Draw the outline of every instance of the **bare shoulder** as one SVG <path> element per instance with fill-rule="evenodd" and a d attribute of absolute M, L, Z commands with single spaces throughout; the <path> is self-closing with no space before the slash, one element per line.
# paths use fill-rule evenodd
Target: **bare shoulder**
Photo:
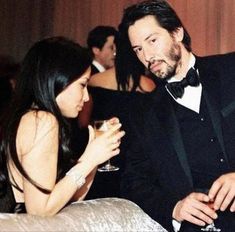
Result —
<path fill-rule="evenodd" d="M 142 91 L 148 92 L 152 92 L 156 87 L 155 83 L 149 78 L 143 75 L 142 75 L 140 79 L 140 85 L 142 89 Z"/>
<path fill-rule="evenodd" d="M 91 76 L 90 80 L 89 81 L 88 85 L 94 87 L 99 87 L 111 89 L 117 89 L 117 86 L 115 74 L 115 70 L 114 67 L 103 72 L 95 74 L 96 75 Z"/>
<path fill-rule="evenodd" d="M 17 146 L 19 153 L 23 154 L 28 153 L 30 149 L 40 142 L 46 138 L 56 136 L 58 136 L 58 123 L 54 115 L 48 112 L 42 111 L 31 111 L 29 112 L 28 112 L 24 115 L 22 117 L 18 128 L 16 140 Z"/>
<path fill-rule="evenodd" d="M 48 112 L 44 111 L 31 111 L 22 116 L 20 123 L 20 126 L 25 127 L 29 127 L 29 126 L 33 129 L 37 129 L 41 127 L 43 128 L 45 127 L 52 128 L 56 126 L 58 124 L 56 119 L 54 115 Z"/>

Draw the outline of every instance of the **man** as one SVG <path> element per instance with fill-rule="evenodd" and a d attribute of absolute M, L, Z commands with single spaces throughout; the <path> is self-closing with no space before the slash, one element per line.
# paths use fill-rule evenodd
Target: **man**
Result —
<path fill-rule="evenodd" d="M 235 200 L 235 92 L 235 53 L 205 57 L 196 57 L 191 51 L 191 40 L 189 35 L 174 11 L 166 1 L 160 0 L 151 0 L 131 6 L 125 10 L 119 29 L 123 40 L 129 43 L 131 51 L 127 51 L 127 55 L 135 54 L 139 61 L 155 75 L 159 83 L 152 102 L 144 105 L 135 104 L 130 116 L 132 131 L 129 137 L 130 147 L 126 157 L 126 167 L 122 182 L 122 187 L 123 196 L 136 202 L 153 218 L 170 231 L 219 231 L 230 232 L 235 231 Z M 209 229 L 215 222 L 214 230 Z"/>
<path fill-rule="evenodd" d="M 91 75 L 96 74 L 94 73 L 102 72 L 114 66 L 114 62 L 116 53 L 115 39 L 117 32 L 115 28 L 110 26 L 97 26 L 89 32 L 87 40 L 87 44 L 92 54 L 94 59 L 91 68 Z"/>

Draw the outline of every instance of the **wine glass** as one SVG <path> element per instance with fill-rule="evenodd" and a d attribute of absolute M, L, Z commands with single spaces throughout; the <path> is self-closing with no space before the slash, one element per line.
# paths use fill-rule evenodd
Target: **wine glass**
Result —
<path fill-rule="evenodd" d="M 100 135 L 109 129 L 109 125 L 107 120 L 98 120 L 94 121 L 94 128 L 96 132 L 96 136 L 99 136 Z M 115 171 L 119 170 L 119 167 L 112 165 L 110 159 L 109 160 L 105 162 L 103 166 L 99 167 L 98 170 L 100 172 L 106 172 Z"/>
<path fill-rule="evenodd" d="M 203 228 L 201 228 L 201 231 L 210 231 L 219 232 L 222 230 L 218 228 L 216 228 L 214 223 L 212 223 Z"/>

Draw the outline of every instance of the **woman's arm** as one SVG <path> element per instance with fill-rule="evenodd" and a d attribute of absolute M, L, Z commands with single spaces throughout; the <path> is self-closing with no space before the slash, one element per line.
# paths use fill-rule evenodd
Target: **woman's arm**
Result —
<path fill-rule="evenodd" d="M 28 213 L 43 216 L 53 215 L 66 205 L 78 189 L 78 185 L 70 175 L 67 175 L 57 183 L 56 182 L 58 155 L 58 123 L 54 116 L 45 112 L 41 111 L 36 114 L 34 111 L 27 114 L 22 118 L 17 135 L 17 152 L 24 168 L 31 178 L 40 186 L 51 191 L 49 194 L 43 193 L 27 180 L 23 177 L 23 191 L 26 208 Z M 93 171 L 98 164 L 119 153 L 117 146 L 112 145 L 112 140 L 120 139 L 123 135 L 124 132 L 114 133 L 120 125 L 116 127 L 96 139 L 90 137 L 90 141 L 84 153 L 73 168 L 80 175 L 85 178 Z M 97 151 L 101 151 L 98 156 Z"/>

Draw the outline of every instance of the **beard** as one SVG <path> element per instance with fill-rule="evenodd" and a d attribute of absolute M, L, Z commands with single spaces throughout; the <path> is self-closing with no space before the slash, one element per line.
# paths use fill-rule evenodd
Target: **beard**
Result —
<path fill-rule="evenodd" d="M 176 74 L 176 69 L 181 59 L 181 50 L 179 45 L 175 43 L 173 43 L 166 55 L 167 59 L 173 63 L 173 65 L 169 65 L 169 62 L 164 61 L 166 60 L 161 60 L 161 62 L 166 64 L 166 66 L 165 70 L 160 70 L 153 73 L 157 78 L 162 79 L 168 80 L 169 79 Z"/>

